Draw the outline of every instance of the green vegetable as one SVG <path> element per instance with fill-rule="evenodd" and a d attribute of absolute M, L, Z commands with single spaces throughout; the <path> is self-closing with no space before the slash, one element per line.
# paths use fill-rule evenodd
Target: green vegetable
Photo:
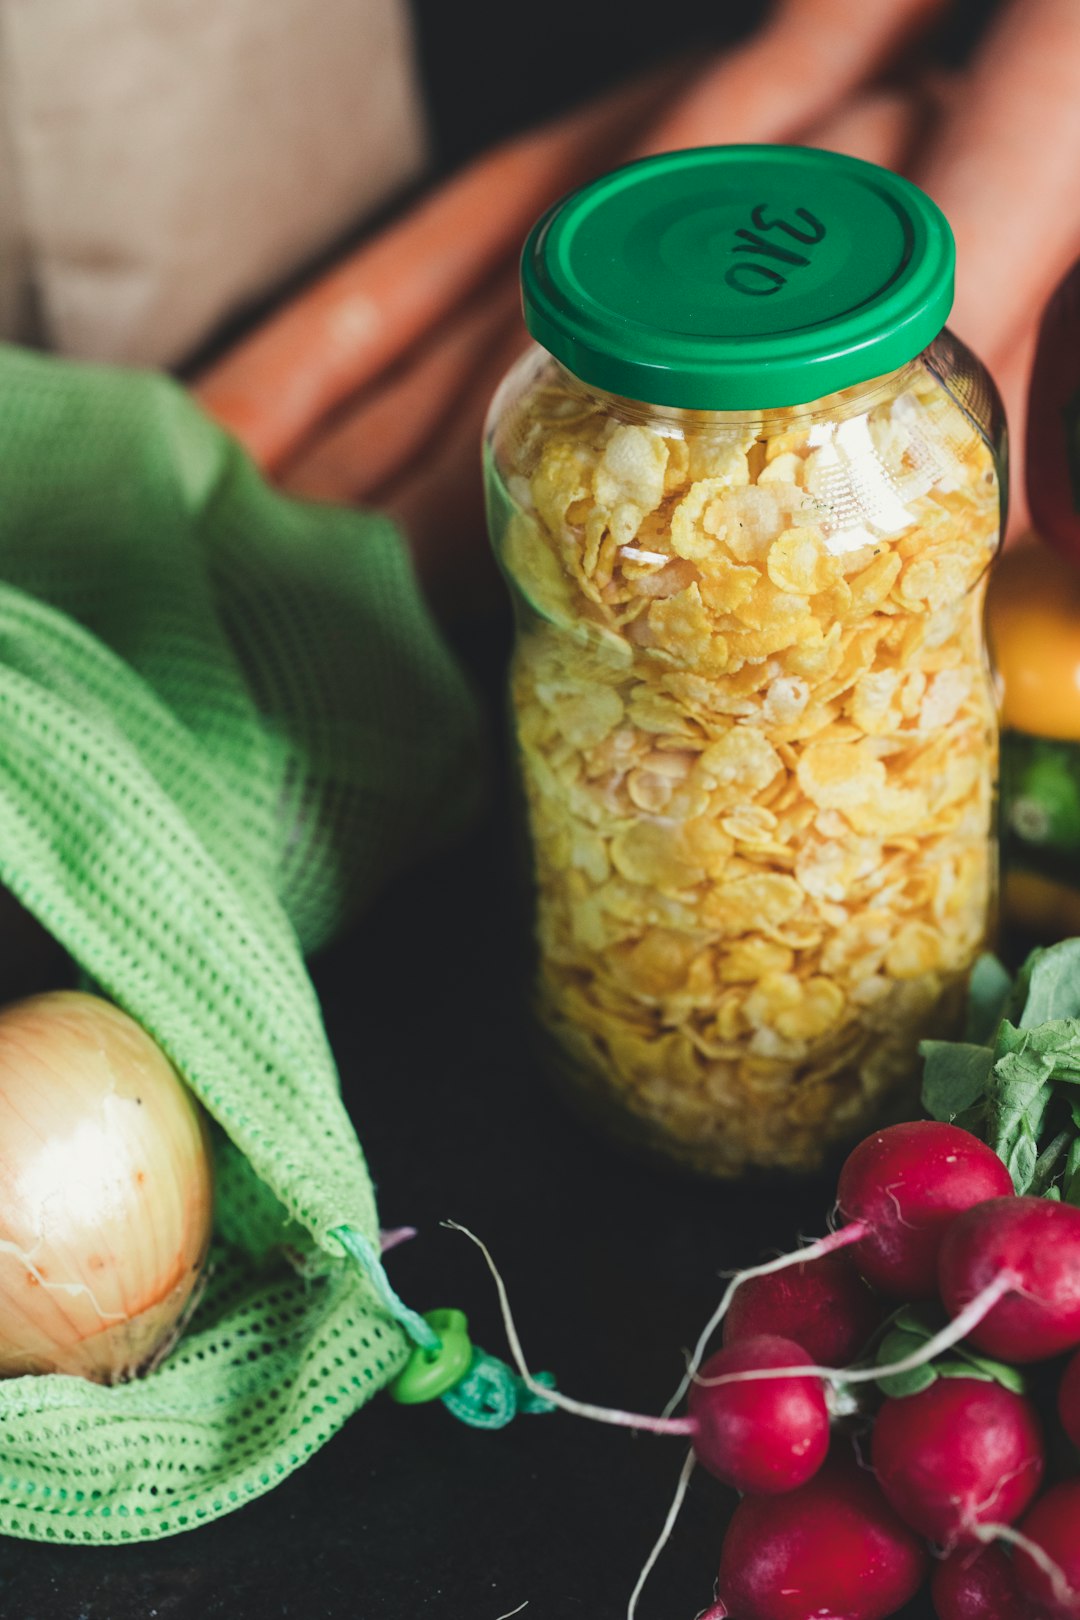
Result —
<path fill-rule="evenodd" d="M 1017 1192 L 1059 1198 L 1080 1206 L 1080 938 L 1033 952 L 1013 980 L 993 956 L 982 957 L 971 976 L 964 1042 L 925 1041 L 921 1046 L 924 1062 L 923 1105 L 932 1117 L 968 1128 L 998 1153 L 1008 1167 Z"/>
<path fill-rule="evenodd" d="M 998 1382 L 1015 1393 L 1024 1395 L 1027 1386 L 1023 1374 L 1013 1367 L 981 1355 L 961 1342 L 952 1347 L 945 1358 L 921 1365 L 908 1371 L 876 1380 L 877 1386 L 887 1397 L 902 1398 L 919 1393 L 941 1377 L 966 1377 Z M 945 1325 L 945 1315 L 938 1308 L 903 1306 L 892 1318 L 888 1331 L 878 1347 L 876 1363 L 881 1366 L 894 1364 L 918 1352 L 925 1343 Z"/>

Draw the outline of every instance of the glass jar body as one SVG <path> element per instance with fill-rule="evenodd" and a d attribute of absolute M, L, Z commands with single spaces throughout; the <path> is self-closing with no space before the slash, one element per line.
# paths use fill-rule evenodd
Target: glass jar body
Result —
<path fill-rule="evenodd" d="M 507 377 L 493 405 L 484 448 L 492 541 L 516 608 L 511 705 L 528 823 L 536 905 L 537 1013 L 558 1073 L 576 1096 L 620 1135 L 708 1173 L 731 1176 L 758 1166 L 810 1171 L 867 1128 L 916 1106 L 919 1039 L 954 1032 L 963 979 L 991 927 L 997 877 L 993 825 L 998 729 L 983 637 L 983 593 L 1001 529 L 1001 420 L 993 389 L 979 363 L 947 334 L 899 372 L 794 409 L 740 414 L 655 408 L 591 389 L 536 348 Z"/>

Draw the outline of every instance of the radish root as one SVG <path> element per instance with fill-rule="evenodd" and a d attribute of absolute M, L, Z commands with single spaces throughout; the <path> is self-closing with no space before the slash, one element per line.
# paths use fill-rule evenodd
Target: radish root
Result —
<path fill-rule="evenodd" d="M 684 1460 L 670 1507 L 660 1534 L 642 1568 L 628 1602 L 627 1620 L 635 1620 L 638 1602 L 649 1576 L 672 1533 L 683 1504 L 695 1463 L 695 1452 L 690 1448 Z"/>
<path fill-rule="evenodd" d="M 810 1262 L 857 1242 L 867 1233 L 865 1222 L 856 1221 L 797 1251 L 739 1272 L 732 1278 L 713 1314 L 700 1334 L 680 1384 L 664 1408 L 662 1416 L 667 1419 L 681 1402 L 692 1382 L 698 1381 L 696 1376 L 711 1337 L 725 1317 L 739 1286 L 747 1280 L 776 1273 L 794 1265 Z"/>
<path fill-rule="evenodd" d="M 1078 1595 L 1071 1586 L 1062 1569 L 1043 1547 L 1022 1532 L 1009 1525 L 1001 1524 L 984 1524 L 970 1526 L 971 1533 L 981 1542 L 1005 1541 L 1023 1551 L 1047 1576 L 1051 1582 L 1055 1600 L 1069 1611 L 1075 1607 Z"/>
<path fill-rule="evenodd" d="M 513 1318 L 505 1283 L 485 1243 L 467 1228 L 453 1221 L 443 1221 L 442 1225 L 467 1237 L 481 1252 L 493 1277 L 497 1289 L 505 1332 L 513 1361 L 523 1383 L 535 1394 L 548 1403 L 580 1417 L 610 1425 L 656 1433 L 689 1436 L 695 1432 L 695 1425 L 690 1418 L 659 1417 L 580 1402 L 538 1381 L 528 1368 Z"/>
<path fill-rule="evenodd" d="M 980 1323 L 1005 1293 L 1016 1290 L 1017 1280 L 1011 1273 L 1002 1273 L 972 1299 L 960 1313 L 916 1351 L 894 1363 L 869 1367 L 831 1368 L 810 1364 L 773 1368 L 760 1368 L 703 1378 L 695 1372 L 692 1381 L 707 1386 L 797 1376 L 816 1377 L 843 1385 L 875 1381 L 908 1372 L 924 1365 L 960 1341 Z"/>

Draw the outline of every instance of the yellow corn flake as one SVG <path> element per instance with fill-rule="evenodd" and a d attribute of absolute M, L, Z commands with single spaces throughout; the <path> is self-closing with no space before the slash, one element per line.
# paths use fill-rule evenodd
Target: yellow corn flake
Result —
<path fill-rule="evenodd" d="M 689 446 L 684 438 L 667 435 L 665 439 L 668 455 L 664 476 L 664 494 L 670 495 L 683 487 L 689 479 L 690 456 Z"/>
<path fill-rule="evenodd" d="M 872 537 L 868 538 L 850 534 L 832 536 L 832 549 L 837 558 L 845 579 L 850 581 L 867 570 L 881 555 L 893 555 L 886 546 Z M 900 572 L 898 563 L 896 572 Z"/>
<path fill-rule="evenodd" d="M 763 872 L 723 882 L 707 894 L 701 906 L 702 920 L 724 938 L 781 928 L 797 914 L 803 903 L 802 890 L 793 879 L 782 874 Z"/>
<path fill-rule="evenodd" d="M 646 686 L 638 686 L 629 694 L 628 717 L 632 724 L 641 730 L 652 734 L 681 737 L 690 737 L 700 734 L 700 729 L 674 697 Z"/>
<path fill-rule="evenodd" d="M 919 711 L 919 720 L 922 727 L 929 730 L 937 730 L 950 725 L 970 695 L 976 673 L 967 669 L 949 669 L 940 671 L 932 679 Z"/>
<path fill-rule="evenodd" d="M 800 996 L 796 1005 L 782 1010 L 776 1020 L 777 1031 L 785 1039 L 800 1041 L 816 1041 L 839 1024 L 845 1009 L 845 997 L 841 990 L 831 979 L 821 976 L 812 976 L 800 983 Z"/>
<path fill-rule="evenodd" d="M 686 783 L 695 763 L 695 755 L 654 750 L 626 778 L 627 793 L 634 807 L 650 815 L 666 815 L 671 811 L 673 802 Z"/>
<path fill-rule="evenodd" d="M 806 427 L 795 427 L 771 433 L 766 442 L 766 463 L 770 464 L 790 454 L 802 459 L 805 455 L 808 447 L 808 436 Z"/>
<path fill-rule="evenodd" d="M 826 632 L 817 624 L 817 634 L 784 648 L 775 673 L 806 681 L 816 687 L 832 678 L 842 662 L 844 655 L 843 633 L 841 625 L 833 625 Z"/>
<path fill-rule="evenodd" d="M 870 754 L 864 744 L 823 740 L 810 743 L 802 753 L 797 770 L 799 784 L 809 799 L 820 808 L 844 811 L 866 804 L 869 799 L 883 791 L 886 781 L 885 766 Z"/>
<path fill-rule="evenodd" d="M 721 476 L 698 479 L 675 508 L 671 517 L 671 545 L 676 554 L 691 561 L 699 562 L 709 558 L 716 552 L 716 536 L 712 529 L 706 527 L 705 514 L 712 511 L 723 492 L 736 483 L 746 484 L 744 456 L 741 478 L 732 478 Z"/>
<path fill-rule="evenodd" d="M 820 950 L 826 933 L 820 917 L 803 915 L 769 929 L 770 938 L 789 947 L 794 951 L 804 953 L 812 953 Z"/>
<path fill-rule="evenodd" d="M 613 879 L 598 891 L 606 910 L 615 918 L 633 924 L 639 932 L 642 925 L 674 927 L 690 929 L 697 923 L 693 895 L 684 897 L 677 891 L 668 893 L 655 884 L 626 882 L 621 877 Z M 652 871 L 663 871 L 658 861 L 653 867 Z M 647 863 L 642 861 L 641 870 L 647 869 Z M 679 875 L 686 869 L 682 866 Z"/>
<path fill-rule="evenodd" d="M 895 729 L 901 722 L 903 717 L 899 708 L 898 700 L 902 677 L 898 670 L 869 671 L 857 681 L 847 711 L 855 725 L 867 735 L 883 735 Z"/>
<path fill-rule="evenodd" d="M 783 743 L 789 744 L 808 741 L 831 728 L 831 734 L 836 735 L 835 722 L 840 711 L 837 704 L 825 704 L 813 703 L 795 718 L 784 722 L 777 722 L 771 726 L 770 732 L 778 748 Z M 794 795 L 798 793 L 797 782 L 792 789 Z"/>
<path fill-rule="evenodd" d="M 627 502 L 637 509 L 640 517 L 660 505 L 665 493 L 665 475 L 670 452 L 668 442 L 658 433 L 641 425 L 623 425 L 615 428 L 605 446 L 594 475 L 594 490 L 597 501 L 609 509 L 616 509 Z"/>
<path fill-rule="evenodd" d="M 612 964 L 617 978 L 627 984 L 634 994 L 652 998 L 673 994 L 686 983 L 696 952 L 693 940 L 670 929 L 657 928 L 652 930 L 641 939 L 612 953 Z"/>
<path fill-rule="evenodd" d="M 842 577 L 826 590 L 811 597 L 810 604 L 812 611 L 819 620 L 826 623 L 834 620 L 849 621 L 851 616 L 850 610 L 854 599 L 851 588 Z"/>
<path fill-rule="evenodd" d="M 554 438 L 545 444 L 538 467 L 531 483 L 533 499 L 539 516 L 554 536 L 562 533 L 568 509 L 591 494 L 592 478 L 596 458 L 585 446 L 572 440 Z"/>
<path fill-rule="evenodd" d="M 657 1074 L 670 1077 L 670 1086 L 677 1096 L 686 1091 L 692 1096 L 701 1084 L 701 1072 L 693 1047 L 685 1035 L 673 1034 L 647 1038 L 632 1032 L 625 1034 L 616 1023 L 606 1031 L 607 1045 L 616 1064 L 640 1085 L 653 1084 Z"/>
<path fill-rule="evenodd" d="M 782 972 L 768 972 L 761 977 L 744 1004 L 744 1015 L 749 1023 L 756 1028 L 775 1027 L 779 1016 L 798 1007 L 802 993 L 801 980 L 794 974 Z"/>
<path fill-rule="evenodd" d="M 606 585 L 611 578 L 616 555 L 638 539 L 645 515 L 644 509 L 631 502 L 623 501 L 614 505 L 610 511 L 596 566 L 592 571 L 601 575 L 599 583 Z"/>
<path fill-rule="evenodd" d="M 806 498 L 799 486 L 775 483 L 726 490 L 706 505 L 701 520 L 705 532 L 724 544 L 732 556 L 741 563 L 763 562 L 776 538 L 785 530 L 793 526 L 796 517 L 806 510 Z"/>
<path fill-rule="evenodd" d="M 715 480 L 724 486 L 747 484 L 749 479 L 748 453 L 756 441 L 756 433 L 737 435 L 727 432 L 719 435 L 707 432 L 693 434 L 689 442 L 689 476 L 693 481 Z"/>
<path fill-rule="evenodd" d="M 673 793 L 666 812 L 670 817 L 684 821 L 691 821 L 708 813 L 710 809 L 710 796 L 707 788 L 694 773 Z"/>
<path fill-rule="evenodd" d="M 541 615 L 555 622 L 566 623 L 573 615 L 573 598 L 571 584 L 561 564 L 544 537 L 536 520 L 519 511 L 511 518 L 503 538 L 502 559 L 507 572 L 528 603 Z"/>
<path fill-rule="evenodd" d="M 559 732 L 574 748 L 587 748 L 599 743 L 618 725 L 623 716 L 623 704 L 617 692 L 606 686 L 590 686 L 582 690 L 560 690 L 540 689 L 537 694 L 553 716 Z"/>
<path fill-rule="evenodd" d="M 702 598 L 710 610 L 716 614 L 738 616 L 741 609 L 752 600 L 762 579 L 756 567 L 737 564 L 722 556 L 710 558 L 708 569 L 701 575 L 700 586 Z"/>
<path fill-rule="evenodd" d="M 925 603 L 932 611 L 960 603 L 980 573 L 980 563 L 972 559 L 969 550 L 958 545 L 951 549 L 938 549 L 933 555 L 917 554 L 904 567 L 895 590 L 898 600 L 906 606 L 921 606 Z"/>
<path fill-rule="evenodd" d="M 712 619 L 702 601 L 696 582 L 673 597 L 652 602 L 648 615 L 648 627 L 655 645 L 679 662 L 707 671 L 723 672 L 728 662 L 727 642 L 714 628 Z"/>
<path fill-rule="evenodd" d="M 726 630 L 725 635 L 729 667 L 736 672 L 746 663 L 758 665 L 781 654 L 788 662 L 793 649 L 805 645 L 812 648 L 821 645 L 821 632 L 819 622 L 803 611 L 788 615 L 778 614 L 765 622 L 762 627 L 744 630 Z"/>
<path fill-rule="evenodd" d="M 762 666 L 746 666 L 736 671 L 728 671 L 720 678 L 708 677 L 689 671 L 664 670 L 661 678 L 664 689 L 689 708 L 701 721 L 704 730 L 711 733 L 726 732 L 729 727 L 729 718 L 756 714 L 758 710 L 757 695 L 780 670 Z"/>
<path fill-rule="evenodd" d="M 733 838 L 723 827 L 710 817 L 698 815 L 685 820 L 682 829 L 682 846 L 689 860 L 702 866 L 708 879 L 718 880 L 724 875 L 734 848 Z"/>
<path fill-rule="evenodd" d="M 722 952 L 717 968 L 718 979 L 724 983 L 743 982 L 755 983 L 766 974 L 787 974 L 794 964 L 794 953 L 788 948 L 769 940 L 752 938 L 732 944 Z"/>
<path fill-rule="evenodd" d="M 739 631 L 746 627 L 768 634 L 778 632 L 789 637 L 810 626 L 811 618 L 810 606 L 805 596 L 779 588 L 767 575 L 759 575 L 751 595 L 724 626 L 726 630 Z"/>
<path fill-rule="evenodd" d="M 616 834 L 610 845 L 611 860 L 618 872 L 630 881 L 668 892 L 681 892 L 702 882 L 706 874 L 703 866 L 687 859 L 681 825 L 641 819 Z"/>
<path fill-rule="evenodd" d="M 731 1050 L 747 1027 L 743 1013 L 745 991 L 737 989 L 731 989 L 720 993 L 716 1001 L 711 1022 L 706 1024 L 704 1034 Z"/>
<path fill-rule="evenodd" d="M 803 470 L 803 459 L 794 452 L 789 451 L 767 456 L 766 464 L 758 476 L 757 484 L 782 483 L 795 486 L 801 482 Z"/>
<path fill-rule="evenodd" d="M 770 579 L 781 591 L 799 595 L 815 595 L 836 584 L 842 575 L 837 559 L 827 552 L 819 529 L 807 527 L 785 529 L 769 548 L 766 565 Z"/>
<path fill-rule="evenodd" d="M 632 807 L 646 814 L 660 816 L 667 812 L 676 789 L 676 784 L 669 775 L 647 770 L 635 770 L 628 775 L 626 782 L 626 792 Z"/>
<path fill-rule="evenodd" d="M 573 828 L 569 842 L 568 859 L 571 867 L 583 873 L 592 885 L 599 886 L 607 882 L 612 873 L 605 838 L 588 829 L 578 826 Z"/>
<path fill-rule="evenodd" d="M 841 903 L 851 898 L 853 893 L 880 864 L 881 846 L 876 840 L 855 838 L 848 831 L 841 841 L 808 838 L 796 854 L 794 873 L 804 890 L 816 899 Z"/>
<path fill-rule="evenodd" d="M 881 789 L 875 798 L 849 804 L 844 812 L 856 833 L 895 839 L 918 830 L 929 816 L 929 800 L 924 786 L 900 787 L 889 784 Z"/>
<path fill-rule="evenodd" d="M 736 841 L 752 844 L 770 841 L 778 825 L 777 817 L 769 810 L 756 804 L 743 804 L 733 813 L 722 817 L 719 824 L 725 833 Z"/>
<path fill-rule="evenodd" d="M 885 957 L 885 966 L 890 976 L 897 979 L 912 979 L 936 969 L 940 961 L 940 945 L 937 931 L 924 923 L 910 921 L 898 932 Z"/>
<path fill-rule="evenodd" d="M 698 582 L 699 577 L 692 564 L 680 559 L 664 562 L 660 554 L 652 554 L 644 564 L 634 562 L 639 554 L 635 548 L 623 548 L 620 557 L 620 566 L 625 577 L 631 580 L 637 607 L 645 608 L 651 599 L 667 599 L 678 594 Z"/>
<path fill-rule="evenodd" d="M 802 1045 L 817 1040 L 834 1028 L 843 1016 L 845 1003 L 843 994 L 833 981 L 819 975 L 803 980 L 791 973 L 764 974 L 745 1002 L 744 1017 L 760 1032 L 771 1031 L 781 1042 Z M 769 1044 L 759 1040 L 754 1049 L 766 1053 Z"/>
<path fill-rule="evenodd" d="M 900 557 L 894 552 L 886 551 L 874 559 L 869 565 L 848 579 L 853 594 L 850 615 L 861 619 L 881 609 L 889 599 L 901 570 L 902 564 Z"/>
<path fill-rule="evenodd" d="M 798 721 L 805 712 L 810 696 L 810 688 L 806 680 L 795 676 L 781 676 L 771 681 L 766 691 L 762 707 L 762 718 L 765 724 L 770 726 L 787 727 Z"/>
<path fill-rule="evenodd" d="M 782 763 L 774 747 L 760 731 L 751 726 L 733 726 L 723 737 L 707 746 L 699 756 L 697 771 L 699 779 L 705 781 L 713 794 L 719 793 L 732 805 L 743 803 L 768 785 L 782 769 Z"/>

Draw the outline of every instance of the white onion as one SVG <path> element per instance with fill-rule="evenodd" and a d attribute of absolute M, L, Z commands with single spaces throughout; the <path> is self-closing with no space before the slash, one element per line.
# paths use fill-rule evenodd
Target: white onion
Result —
<path fill-rule="evenodd" d="M 212 1217 L 212 1172 L 206 1128 L 197 1104 L 159 1048 L 135 1022 L 109 1002 L 81 992 L 54 992 L 0 1009 L 0 1376 L 62 1371 L 109 1384 L 132 1376 L 169 1342 L 193 1293 L 208 1249 Z"/>

